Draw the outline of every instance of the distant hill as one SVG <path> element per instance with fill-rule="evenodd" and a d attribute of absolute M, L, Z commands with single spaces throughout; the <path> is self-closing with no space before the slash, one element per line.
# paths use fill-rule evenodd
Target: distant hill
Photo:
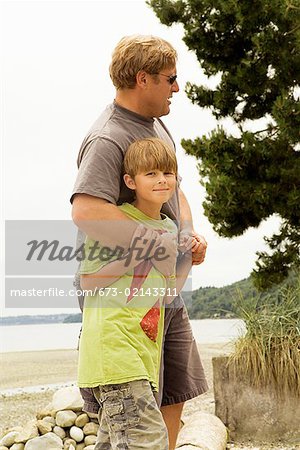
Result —
<path fill-rule="evenodd" d="M 246 301 L 255 298 L 259 299 L 260 304 L 268 299 L 273 302 L 279 300 L 280 294 L 287 286 L 296 285 L 299 276 L 294 273 L 289 276 L 283 283 L 268 290 L 269 291 L 260 292 L 255 288 L 250 277 L 248 278 L 221 288 L 211 287 L 200 288 L 191 292 L 184 292 L 183 296 L 191 319 L 218 318 L 216 317 L 224 318 L 235 317 L 235 304 L 238 296 Z"/>
<path fill-rule="evenodd" d="M 4 317 L 0 318 L 0 325 L 22 325 L 43 324 L 60 323 L 64 323 L 66 319 L 70 317 L 70 314 L 54 314 L 52 315 L 28 315 L 16 316 Z"/>
<path fill-rule="evenodd" d="M 236 300 L 238 296 L 242 296 L 243 299 L 248 300 L 252 298 L 259 298 L 261 302 L 268 297 L 272 297 L 272 301 L 276 301 L 279 297 L 281 290 L 287 286 L 296 284 L 298 277 L 294 273 L 282 284 L 260 294 L 255 288 L 250 278 L 245 279 L 227 286 L 219 288 L 211 287 L 200 288 L 196 290 L 183 292 L 183 297 L 191 319 L 218 318 L 231 318 L 235 317 L 234 306 Z M 81 322 L 82 318 L 81 312 L 77 314 L 38 315 L 32 316 L 26 316 L 4 317 L 0 319 L 0 325 L 15 325 L 38 324 L 63 323 L 76 323 Z"/>

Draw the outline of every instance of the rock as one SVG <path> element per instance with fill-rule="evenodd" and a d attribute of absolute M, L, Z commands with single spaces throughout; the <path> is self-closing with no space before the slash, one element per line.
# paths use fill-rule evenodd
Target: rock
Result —
<path fill-rule="evenodd" d="M 47 422 L 48 422 L 54 427 L 56 425 L 55 418 L 51 416 L 46 416 L 42 419 Z"/>
<path fill-rule="evenodd" d="M 0 445 L 4 447 L 8 447 L 12 446 L 15 441 L 15 437 L 18 435 L 18 431 L 11 431 L 4 435 L 0 441 Z"/>
<path fill-rule="evenodd" d="M 52 409 L 52 405 L 50 402 L 44 409 L 37 412 L 36 417 L 39 421 L 40 420 L 46 417 L 53 417 L 55 414 L 57 412 Z"/>
<path fill-rule="evenodd" d="M 26 443 L 25 448 L 24 450 L 62 450 L 63 446 L 63 442 L 62 441 L 55 433 L 51 432 L 44 435 L 30 440 Z"/>
<path fill-rule="evenodd" d="M 66 432 L 65 431 L 62 427 L 56 426 L 55 426 L 52 431 L 63 440 L 66 436 Z"/>
<path fill-rule="evenodd" d="M 89 416 L 85 413 L 83 413 L 78 416 L 75 422 L 75 426 L 83 428 L 89 421 Z"/>
<path fill-rule="evenodd" d="M 84 438 L 84 434 L 82 429 L 78 427 L 74 426 L 72 426 L 69 431 L 71 438 L 73 438 L 76 442 L 77 443 L 82 442 Z"/>
<path fill-rule="evenodd" d="M 76 413 L 70 410 L 66 410 L 62 411 L 58 411 L 56 415 L 56 424 L 61 427 L 69 427 L 73 426 L 77 417 Z"/>
<path fill-rule="evenodd" d="M 0 450 L 9 450 L 9 448 L 5 446 L 1 445 L 0 446 Z"/>
<path fill-rule="evenodd" d="M 221 421 L 221 420 L 212 414 L 200 412 L 192 415 L 191 417 L 182 428 L 179 434 L 177 445 L 182 450 L 189 450 L 192 448 L 202 450 L 225 450 L 227 441 L 227 430 L 225 426 Z"/>
<path fill-rule="evenodd" d="M 89 435 L 85 437 L 84 442 L 86 446 L 90 445 L 94 445 L 96 443 L 97 437 L 96 435 Z"/>
<path fill-rule="evenodd" d="M 94 450 L 94 445 L 90 445 L 85 447 L 84 446 L 84 450 Z"/>
<path fill-rule="evenodd" d="M 42 419 L 37 421 L 37 426 L 39 431 L 41 435 L 43 435 L 47 433 L 51 432 L 53 427 L 51 423 L 47 421 L 44 420 L 46 419 Z"/>
<path fill-rule="evenodd" d="M 74 439 L 68 438 L 64 440 L 63 445 L 63 449 L 66 450 L 72 450 L 72 446 L 74 449 L 76 446 L 76 441 Z"/>
<path fill-rule="evenodd" d="M 76 446 L 76 450 L 82 450 L 87 446 L 83 443 L 78 444 Z"/>
<path fill-rule="evenodd" d="M 17 443 L 13 444 L 10 448 L 10 450 L 24 450 L 25 445 L 22 443 L 15 444 Z"/>
<path fill-rule="evenodd" d="M 83 431 L 85 435 L 97 435 L 98 429 L 99 429 L 99 425 L 93 422 L 89 422 L 84 426 Z"/>
<path fill-rule="evenodd" d="M 83 400 L 80 394 L 79 388 L 75 386 L 71 386 L 60 389 L 54 393 L 51 404 L 50 409 L 57 411 L 64 410 L 81 411 L 83 406 Z"/>
<path fill-rule="evenodd" d="M 22 429 L 17 435 L 15 438 L 14 442 L 17 443 L 24 443 L 31 439 L 35 438 L 39 435 L 37 426 L 35 420 L 30 420 L 32 421 L 27 422 L 25 426 Z"/>
<path fill-rule="evenodd" d="M 76 445 L 76 450 L 84 450 L 86 446 L 85 445 L 84 443 L 81 443 Z"/>

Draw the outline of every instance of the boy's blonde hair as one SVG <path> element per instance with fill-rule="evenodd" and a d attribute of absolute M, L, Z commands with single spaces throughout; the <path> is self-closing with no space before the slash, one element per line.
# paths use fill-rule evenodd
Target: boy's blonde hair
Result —
<path fill-rule="evenodd" d="M 162 140 L 157 138 L 146 138 L 133 142 L 129 147 L 124 158 L 124 173 L 129 174 L 132 179 L 136 175 L 142 172 L 146 172 L 153 169 L 165 172 L 173 172 L 177 177 L 177 162 L 175 152 L 173 149 Z"/>
<path fill-rule="evenodd" d="M 124 36 L 117 45 L 112 54 L 112 59 L 109 70 L 111 79 L 116 89 L 133 88 L 136 83 L 136 76 L 139 71 L 143 70 L 150 74 L 157 74 L 163 70 L 176 66 L 177 53 L 170 43 L 159 37 L 148 35 Z"/>

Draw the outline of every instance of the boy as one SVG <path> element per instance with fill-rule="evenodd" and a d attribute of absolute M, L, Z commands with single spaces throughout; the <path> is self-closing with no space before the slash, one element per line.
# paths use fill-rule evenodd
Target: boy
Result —
<path fill-rule="evenodd" d="M 191 258 L 186 254 L 179 259 L 176 278 L 176 250 L 173 255 L 174 274 L 167 278 L 155 268 L 155 260 L 163 257 L 163 248 L 157 246 L 155 240 L 146 260 L 142 259 L 140 251 L 145 237 L 151 241 L 151 230 L 169 234 L 174 243 L 174 249 L 177 249 L 177 228 L 173 221 L 161 213 L 162 205 L 170 199 L 174 193 L 177 182 L 177 165 L 175 153 L 164 141 L 156 138 L 150 138 L 137 141 L 130 145 L 124 160 L 124 181 L 127 187 L 135 192 L 135 198 L 132 204 L 126 203 L 119 207 L 130 219 L 148 227 L 147 235 L 140 236 L 138 228 L 133 238 L 127 255 L 123 258 L 99 247 L 99 257 L 88 258 L 89 253 L 96 243 L 87 237 L 85 245 L 86 258 L 81 264 L 81 285 L 84 290 L 100 290 L 95 294 L 86 297 L 83 315 L 83 326 L 79 350 L 79 364 L 78 383 L 84 398 L 90 398 L 85 404 L 86 411 L 95 411 L 90 391 L 82 388 L 92 388 L 93 395 L 101 406 L 99 417 L 100 428 L 95 450 L 112 448 L 162 450 L 168 450 L 168 441 L 167 430 L 153 393 L 158 390 L 159 370 L 162 344 L 164 315 L 163 301 L 168 302 L 174 298 L 182 287 L 191 266 Z M 187 238 L 181 245 L 180 250 L 186 251 L 196 244 L 192 238 Z"/>

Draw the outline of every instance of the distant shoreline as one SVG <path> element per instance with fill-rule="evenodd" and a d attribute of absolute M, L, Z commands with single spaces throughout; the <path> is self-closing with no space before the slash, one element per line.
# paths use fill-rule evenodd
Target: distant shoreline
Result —
<path fill-rule="evenodd" d="M 73 314 L 61 314 L 39 315 L 31 315 L 9 316 L 0 318 L 0 326 L 6 326 L 29 325 L 53 324 L 64 323 L 77 323 L 81 322 L 81 313 L 77 313 Z"/>
<path fill-rule="evenodd" d="M 35 320 L 36 316 L 17 316 L 14 318 L 14 316 L 7 317 L 1 318 L 0 323 L 0 327 L 18 326 L 29 325 L 41 325 L 60 324 L 64 324 L 81 323 L 81 320 L 76 320 L 76 317 L 82 314 L 65 314 L 63 315 L 57 315 L 60 317 L 56 320 Z M 197 319 L 190 317 L 190 320 L 201 320 L 238 319 L 235 315 L 227 315 L 223 316 L 215 314 L 211 315 L 211 316 L 203 318 L 197 318 Z M 24 322 L 17 318 L 21 317 L 28 318 L 28 320 L 24 319 Z M 65 316 L 63 320 L 59 319 L 61 316 Z M 47 318 L 49 316 L 45 315 L 46 316 L 38 316 Z M 12 319 L 17 319 L 13 321 Z"/>

